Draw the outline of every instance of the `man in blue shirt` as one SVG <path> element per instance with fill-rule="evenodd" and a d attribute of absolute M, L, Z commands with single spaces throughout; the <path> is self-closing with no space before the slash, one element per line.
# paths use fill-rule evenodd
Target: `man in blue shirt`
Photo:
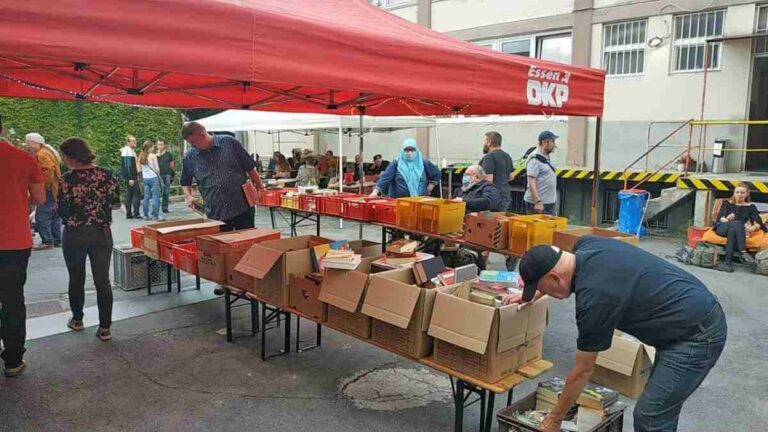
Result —
<path fill-rule="evenodd" d="M 587 383 L 594 369 L 598 353 L 610 348 L 614 330 L 619 329 L 658 349 L 650 377 L 634 411 L 634 431 L 676 431 L 680 412 L 684 402 L 698 387 L 719 358 L 727 338 L 727 325 L 724 313 L 716 297 L 694 276 L 671 263 L 630 244 L 608 238 L 584 237 L 577 242 L 573 253 L 563 252 L 552 246 L 535 246 L 521 258 L 520 273 L 525 285 L 522 296 L 505 298 L 506 303 L 528 302 L 545 294 L 560 299 L 576 294 L 576 319 L 578 330 L 576 359 L 557 404 L 542 424 L 543 432 L 560 431 L 560 423 Z"/>
<path fill-rule="evenodd" d="M 198 187 L 203 198 L 207 217 L 224 222 L 221 231 L 229 231 L 254 227 L 254 208 L 248 204 L 242 186 L 249 177 L 259 192 L 264 189 L 254 161 L 239 142 L 235 138 L 228 136 L 211 136 L 201 124 L 191 121 L 182 126 L 182 137 L 193 146 L 184 156 L 180 182 L 188 205 L 192 207 L 194 203 L 192 192 L 192 179 L 196 179 Z"/>

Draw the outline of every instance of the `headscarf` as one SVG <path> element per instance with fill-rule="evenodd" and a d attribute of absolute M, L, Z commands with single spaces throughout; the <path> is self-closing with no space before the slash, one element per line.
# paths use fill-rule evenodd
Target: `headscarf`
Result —
<path fill-rule="evenodd" d="M 424 164 L 422 155 L 415 140 L 410 138 L 403 141 L 401 153 L 398 159 L 398 164 L 397 169 L 405 181 L 409 191 L 410 196 L 420 196 L 420 183 L 421 177 L 424 171 Z M 414 159 L 409 161 L 406 157 L 405 149 L 409 147 L 415 148 Z"/>

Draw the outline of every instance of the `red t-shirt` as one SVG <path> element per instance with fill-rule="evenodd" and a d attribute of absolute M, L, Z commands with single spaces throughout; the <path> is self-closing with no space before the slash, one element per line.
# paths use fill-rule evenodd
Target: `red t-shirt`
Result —
<path fill-rule="evenodd" d="M 0 215 L 2 215 L 2 226 L 0 230 L 0 250 L 21 250 L 31 248 L 33 244 L 30 225 L 28 217 L 29 194 L 28 192 L 30 184 L 42 184 L 45 180 L 40 167 L 35 158 L 31 155 L 14 147 L 6 142 L 0 140 L 0 173 L 3 173 L 3 178 L 0 182 Z"/>

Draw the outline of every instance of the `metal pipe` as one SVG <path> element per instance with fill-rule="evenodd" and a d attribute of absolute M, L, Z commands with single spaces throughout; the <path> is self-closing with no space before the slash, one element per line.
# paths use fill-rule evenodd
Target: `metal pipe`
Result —
<path fill-rule="evenodd" d="M 624 189 L 627 189 L 628 185 L 627 171 L 644 157 L 653 151 L 687 125 L 692 121 L 690 120 L 684 123 L 669 134 L 642 155 L 640 156 L 626 167 L 623 171 L 624 183 Z M 689 148 L 690 146 L 690 139 L 689 141 Z"/>
<path fill-rule="evenodd" d="M 358 106 L 359 116 L 359 152 L 361 159 L 364 151 L 364 118 L 365 106 Z M 359 177 L 359 182 L 358 193 L 362 195 L 363 189 L 363 183 L 365 177 L 363 167 L 363 162 L 361 161 Z M 363 224 L 362 221 L 359 225 L 359 240 L 363 240 Z M 355 172 L 358 168 L 355 163 Z"/>
<path fill-rule="evenodd" d="M 704 63 L 703 80 L 701 104 L 700 120 L 704 121 L 705 107 L 708 73 L 709 65 L 709 56 L 710 42 L 706 41 L 704 48 Z M 703 152 L 701 149 L 703 146 L 703 142 L 705 134 L 706 126 L 700 131 L 699 138 L 699 151 L 698 153 L 699 167 L 696 167 L 696 171 L 700 173 L 700 167 L 703 166 Z M 687 162 L 686 160 L 686 172 L 688 163 L 690 160 L 690 154 Z"/>
<path fill-rule="evenodd" d="M 593 168 L 594 174 L 592 189 L 591 206 L 591 214 L 590 216 L 591 226 L 596 227 L 597 225 L 597 199 L 599 190 L 600 170 L 600 147 L 601 139 L 602 117 L 597 117 L 596 122 L 594 160 L 594 164 Z"/>

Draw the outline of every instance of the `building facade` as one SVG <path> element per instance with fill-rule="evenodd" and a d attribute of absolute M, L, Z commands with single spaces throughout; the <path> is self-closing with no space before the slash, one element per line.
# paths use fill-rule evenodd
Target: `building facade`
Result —
<path fill-rule="evenodd" d="M 621 169 L 687 120 L 702 118 L 709 120 L 768 120 L 768 42 L 754 34 L 768 30 L 768 4 L 736 0 L 633 0 L 370 0 L 400 17 L 456 37 L 503 52 L 605 69 L 607 74 L 602 139 L 602 166 L 609 169 Z M 561 135 L 560 151 L 555 160 L 562 166 L 590 167 L 594 148 L 594 121 L 582 118 L 557 118 L 525 117 L 513 122 L 493 123 L 493 127 L 509 138 L 504 144 L 514 158 L 535 142 L 535 137 L 541 129 L 550 128 Z M 711 166 L 714 140 L 725 139 L 729 148 L 757 150 L 768 148 L 768 126 L 749 126 L 733 124 L 682 129 L 634 168 L 651 170 L 661 167 L 682 151 L 689 141 L 706 148 L 692 157 Z M 467 154 L 468 144 L 478 144 L 487 125 L 443 125 L 429 133 L 429 153 L 436 157 L 435 141 L 439 141 L 440 157 L 450 161 L 471 160 L 481 154 Z M 725 164 L 728 171 L 768 171 L 768 152 L 727 151 Z M 709 67 L 705 75 L 705 56 Z"/>

